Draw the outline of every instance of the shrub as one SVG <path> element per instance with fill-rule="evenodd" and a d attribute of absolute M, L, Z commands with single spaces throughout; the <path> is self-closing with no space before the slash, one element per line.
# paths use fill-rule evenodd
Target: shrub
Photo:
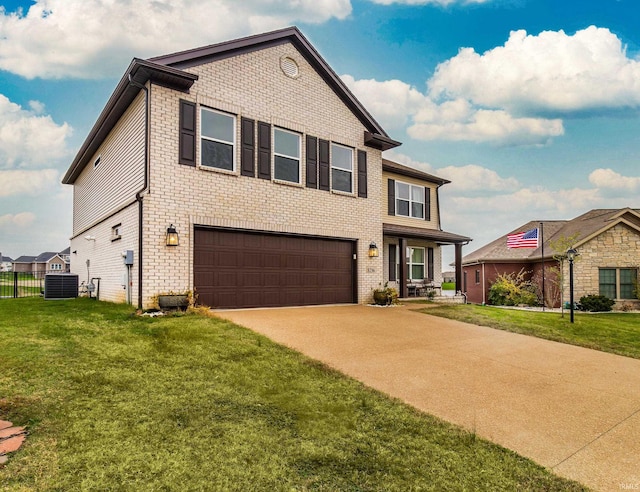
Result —
<path fill-rule="evenodd" d="M 377 305 L 386 305 L 397 304 L 397 300 L 399 296 L 398 291 L 392 287 L 388 287 L 386 283 L 383 288 L 374 289 L 373 294 L 374 303 Z"/>
<path fill-rule="evenodd" d="M 579 309 L 584 311 L 595 312 L 600 312 L 611 311 L 615 301 L 605 296 L 601 295 L 588 295 L 580 298 L 579 305 Z"/>
<path fill-rule="evenodd" d="M 538 296 L 535 291 L 535 286 L 525 278 L 526 271 L 522 270 L 517 274 L 512 273 L 504 274 L 500 274 L 492 285 L 489 291 L 489 303 L 495 305 L 511 306 L 520 305 L 534 306 L 539 304 Z"/>

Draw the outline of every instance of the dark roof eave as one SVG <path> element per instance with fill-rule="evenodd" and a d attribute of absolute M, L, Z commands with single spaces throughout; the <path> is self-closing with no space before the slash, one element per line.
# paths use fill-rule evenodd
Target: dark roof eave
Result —
<path fill-rule="evenodd" d="M 440 230 L 426 229 L 416 227 L 402 226 L 391 224 L 383 224 L 383 235 L 396 236 L 433 241 L 442 244 L 463 244 L 468 243 L 473 240 L 469 237 L 468 237 Z"/>
<path fill-rule="evenodd" d="M 387 159 L 383 159 L 383 171 L 385 171 L 406 176 L 435 183 L 441 186 L 452 182 L 449 180 L 432 175 L 411 167 L 405 166 Z"/>
<path fill-rule="evenodd" d="M 62 181 L 63 184 L 71 184 L 75 181 L 90 159 L 136 97 L 140 89 L 132 85 L 129 79 L 138 84 L 143 85 L 150 81 L 183 92 L 187 92 L 199 76 L 173 68 L 157 64 L 144 60 L 134 58 L 122 77 L 90 132 L 74 158 Z"/>
<path fill-rule="evenodd" d="M 402 143 L 394 140 L 384 135 L 368 132 L 370 131 L 364 131 L 364 142 L 367 146 L 378 149 L 382 151 L 388 150 L 402 145 Z"/>

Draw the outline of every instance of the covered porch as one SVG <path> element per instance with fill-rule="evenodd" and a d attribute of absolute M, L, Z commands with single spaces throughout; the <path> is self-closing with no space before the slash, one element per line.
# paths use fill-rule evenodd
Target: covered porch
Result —
<path fill-rule="evenodd" d="M 451 233 L 445 231 L 391 224 L 383 224 L 384 252 L 386 266 L 385 281 L 397 287 L 400 298 L 419 297 L 426 297 L 431 292 L 436 296 L 441 296 L 442 273 L 441 256 L 441 246 L 451 245 L 455 246 L 455 292 L 462 290 L 462 246 L 470 242 L 471 238 Z"/>

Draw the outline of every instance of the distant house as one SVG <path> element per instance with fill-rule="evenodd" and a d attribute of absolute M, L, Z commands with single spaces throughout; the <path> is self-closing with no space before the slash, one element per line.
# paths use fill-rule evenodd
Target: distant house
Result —
<path fill-rule="evenodd" d="M 635 293 L 640 265 L 640 209 L 625 208 L 621 209 L 595 209 L 571 220 L 545 221 L 530 221 L 462 258 L 463 274 L 463 288 L 469 301 L 475 303 L 487 303 L 490 288 L 500 274 L 524 272 L 526 278 L 541 286 L 543 262 L 545 270 L 545 298 L 547 306 L 559 306 L 561 302 L 568 300 L 568 262 L 564 260 L 567 248 L 573 247 L 578 253 L 574 271 L 574 295 L 576 299 L 589 294 L 601 294 L 615 300 L 619 305 L 635 301 Z M 506 241 L 509 235 L 532 230 L 540 227 L 544 237 L 538 239 L 538 246 L 534 248 L 509 248 Z"/>
<path fill-rule="evenodd" d="M 7 272 L 12 271 L 12 267 L 13 259 L 9 257 L 5 256 L 3 256 L 0 252 L 0 272 Z"/>
<path fill-rule="evenodd" d="M 21 256 L 13 261 L 12 266 L 14 272 L 31 273 L 34 277 L 39 278 L 43 277 L 47 273 L 60 273 L 69 272 L 69 261 L 64 259 L 64 252 L 60 253 L 54 252 L 44 252 L 37 256 Z"/>

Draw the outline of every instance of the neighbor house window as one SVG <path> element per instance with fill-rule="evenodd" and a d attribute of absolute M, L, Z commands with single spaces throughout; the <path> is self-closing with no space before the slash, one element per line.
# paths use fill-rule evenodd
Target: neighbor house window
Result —
<path fill-rule="evenodd" d="M 635 298 L 634 293 L 637 280 L 637 268 L 601 268 L 599 271 L 599 290 L 600 294 L 611 299 L 631 299 Z"/>
<path fill-rule="evenodd" d="M 417 186 L 397 181 L 395 183 L 396 215 L 417 218 L 424 219 L 425 199 L 425 191 L 423 186 Z"/>
<path fill-rule="evenodd" d="M 63 265 L 54 263 L 50 265 L 52 271 L 58 271 L 62 270 L 62 266 Z"/>
<path fill-rule="evenodd" d="M 408 262 L 409 276 L 409 280 L 413 281 L 418 280 L 423 280 L 425 277 L 425 249 L 417 247 L 408 247 L 409 253 Z"/>
<path fill-rule="evenodd" d="M 274 128 L 274 179 L 296 183 L 300 183 L 301 156 L 301 138 L 299 134 L 278 128 Z"/>
<path fill-rule="evenodd" d="M 340 191 L 344 192 L 351 193 L 353 189 L 353 149 L 338 144 L 332 143 L 331 148 L 331 174 L 332 190 Z"/>
<path fill-rule="evenodd" d="M 235 116 L 206 108 L 201 108 L 201 166 L 234 171 L 234 161 L 235 133 L 236 120 Z"/>

